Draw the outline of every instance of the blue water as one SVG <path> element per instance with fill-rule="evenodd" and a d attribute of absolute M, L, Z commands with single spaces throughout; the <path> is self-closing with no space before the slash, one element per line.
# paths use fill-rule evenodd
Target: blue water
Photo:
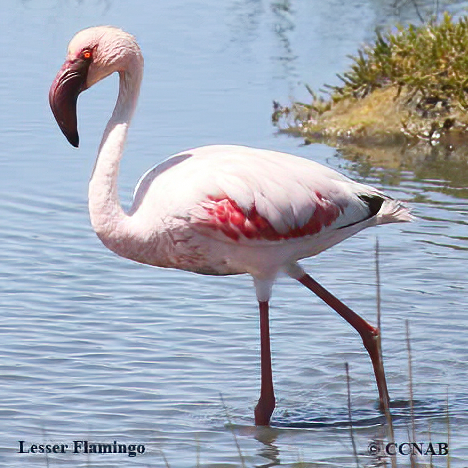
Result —
<path fill-rule="evenodd" d="M 375 26 L 395 21 L 398 13 L 380 2 L 213 0 L 154 2 L 24 0 L 4 5 L 0 16 L 2 61 L 0 80 L 0 240 L 0 465 L 11 467 L 160 467 L 227 467 L 244 466 L 355 466 L 349 430 L 344 362 L 349 362 L 355 439 L 361 465 L 372 465 L 368 444 L 384 435 L 370 363 L 356 333 L 301 286 L 284 277 L 277 282 L 272 303 L 271 330 L 277 405 L 270 430 L 253 427 L 253 411 L 259 390 L 259 347 L 256 303 L 250 277 L 212 278 L 139 265 L 115 256 L 101 245 L 90 226 L 87 211 L 87 185 L 99 140 L 116 98 L 117 81 L 114 76 L 83 94 L 79 102 L 80 150 L 72 149 L 60 133 L 48 107 L 48 89 L 65 56 L 67 43 L 76 31 L 90 25 L 113 24 L 134 33 L 142 46 L 146 65 L 141 98 L 121 168 L 120 191 L 123 203 L 128 206 L 135 183 L 145 170 L 177 151 L 210 143 L 235 143 L 286 151 L 310 158 L 380 187 L 411 204 L 418 219 L 410 225 L 390 225 L 368 230 L 303 264 L 311 274 L 369 320 L 375 322 L 374 243 L 379 236 L 385 365 L 392 400 L 408 401 L 408 363 L 404 320 L 410 321 L 417 439 L 425 443 L 450 441 L 451 467 L 465 466 L 468 459 L 468 357 L 467 272 L 468 248 L 468 157 L 387 161 L 379 166 L 345 159 L 340 152 L 324 145 L 302 146 L 300 140 L 277 134 L 270 121 L 272 100 L 305 99 L 304 82 L 317 89 L 325 82 L 337 84 L 335 74 L 351 63 L 347 55 L 372 36 Z M 144 445 L 145 453 L 138 456 L 71 453 L 74 441 Z M 32 444 L 70 445 L 64 454 L 18 453 L 20 439 L 30 448 Z M 399 407 L 395 412 L 396 441 L 408 442 L 409 409 Z M 399 12 L 404 20 L 416 17 L 409 4 Z M 447 456 L 433 457 L 434 467 L 447 466 Z M 399 465 L 409 466 L 409 458 L 401 455 Z"/>

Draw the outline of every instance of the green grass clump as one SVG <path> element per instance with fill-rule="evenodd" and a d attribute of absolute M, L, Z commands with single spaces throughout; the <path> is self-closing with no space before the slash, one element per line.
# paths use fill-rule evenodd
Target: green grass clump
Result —
<path fill-rule="evenodd" d="M 355 140 L 368 138 L 374 141 L 379 139 L 399 141 L 402 136 L 433 142 L 450 134 L 468 134 L 468 16 L 455 21 L 446 13 L 439 23 L 431 22 L 421 26 L 398 26 L 395 32 L 377 32 L 375 42 L 371 45 L 365 45 L 352 57 L 353 63 L 348 71 L 338 76 L 344 83 L 340 86 L 327 86 L 330 95 L 328 99 L 320 98 L 311 90 L 311 103 L 294 102 L 289 106 L 281 106 L 276 102 L 272 120 L 280 126 L 285 119 L 288 123 L 286 129 L 311 139 L 341 137 L 345 135 Z"/>
<path fill-rule="evenodd" d="M 455 23 L 449 14 L 445 14 L 440 24 L 432 23 L 418 27 L 411 25 L 406 28 L 398 25 L 396 33 L 382 34 L 378 31 L 375 44 L 371 46 L 364 46 L 353 59 L 354 63 L 350 71 L 338 77 L 345 83 L 340 87 L 333 87 L 335 100 L 350 97 L 363 98 L 377 88 L 393 85 L 406 88 L 411 92 L 420 92 L 427 100 L 445 102 L 455 99 L 465 108 L 467 107 L 466 96 L 468 89 L 468 18 L 464 17 Z"/>

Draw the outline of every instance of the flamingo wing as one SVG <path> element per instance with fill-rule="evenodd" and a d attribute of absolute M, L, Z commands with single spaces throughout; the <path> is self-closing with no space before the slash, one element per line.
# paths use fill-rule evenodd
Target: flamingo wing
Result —
<path fill-rule="evenodd" d="M 207 235 L 226 241 L 233 241 L 241 243 L 283 241 L 317 234 L 327 229 L 338 229 L 364 221 L 375 214 L 387 197 L 371 187 L 354 182 L 333 170 L 312 161 L 287 154 L 238 146 L 208 146 L 178 154 L 145 174 L 137 186 L 134 206 L 138 206 L 142 199 L 164 200 L 165 215 L 185 219 L 191 226 Z"/>

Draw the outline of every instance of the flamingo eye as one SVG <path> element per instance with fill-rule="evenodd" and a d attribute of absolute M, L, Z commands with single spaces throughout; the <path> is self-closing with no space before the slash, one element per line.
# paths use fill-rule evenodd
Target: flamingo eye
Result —
<path fill-rule="evenodd" d="M 84 49 L 81 55 L 85 60 L 88 60 L 92 58 L 92 51 L 88 49 Z"/>

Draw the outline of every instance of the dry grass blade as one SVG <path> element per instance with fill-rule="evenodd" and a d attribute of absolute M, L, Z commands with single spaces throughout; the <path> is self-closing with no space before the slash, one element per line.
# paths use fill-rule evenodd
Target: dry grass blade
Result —
<path fill-rule="evenodd" d="M 378 347 L 381 358 L 383 364 L 382 342 L 381 313 L 381 282 L 380 273 L 379 250 L 379 245 L 378 238 L 376 238 L 375 251 L 375 262 L 376 276 L 377 318 L 377 322 L 379 331 L 378 340 Z M 390 410 L 390 400 L 388 400 L 384 407 L 384 413 L 386 418 L 387 426 L 387 436 L 390 443 L 395 443 L 394 436 L 394 432 L 392 416 Z M 391 460 L 392 468 L 397 468 L 396 457 L 392 455 Z"/>
<path fill-rule="evenodd" d="M 450 446 L 451 433 L 450 428 L 450 423 L 449 404 L 448 389 L 447 387 L 446 400 L 446 410 L 447 430 L 447 442 L 449 448 Z M 448 451 L 447 456 L 447 468 L 450 468 L 451 464 L 450 463 L 450 451 Z"/>
<path fill-rule="evenodd" d="M 161 449 L 160 451 L 161 455 L 164 461 L 166 468 L 170 468 L 170 465 L 163 451 Z"/>
<path fill-rule="evenodd" d="M 241 461 L 241 467 L 244 468 L 246 467 L 243 455 L 236 435 L 234 430 L 232 426 L 231 417 L 230 419 L 229 413 L 225 404 L 224 399 L 221 393 L 220 392 L 220 397 L 226 416 L 235 444 Z"/>
<path fill-rule="evenodd" d="M 375 248 L 375 259 L 376 281 L 376 290 L 377 312 L 377 327 L 381 332 L 381 285 L 380 274 L 379 251 L 379 242 L 378 237 L 376 237 Z"/>
<path fill-rule="evenodd" d="M 352 414 L 351 403 L 350 378 L 349 371 L 349 366 L 348 362 L 345 362 L 346 379 L 347 383 L 348 406 L 348 416 L 349 420 L 350 434 L 353 450 L 353 452 L 356 463 L 357 468 L 359 468 L 359 461 L 353 430 Z"/>
<path fill-rule="evenodd" d="M 406 339 L 407 343 L 408 359 L 409 397 L 410 410 L 411 426 L 411 442 L 416 442 L 415 424 L 414 407 L 413 381 L 412 368 L 412 356 L 410 339 L 409 322 L 410 321 L 406 320 Z M 411 451 L 410 461 L 411 459 L 411 468 L 416 467 L 415 453 Z"/>

